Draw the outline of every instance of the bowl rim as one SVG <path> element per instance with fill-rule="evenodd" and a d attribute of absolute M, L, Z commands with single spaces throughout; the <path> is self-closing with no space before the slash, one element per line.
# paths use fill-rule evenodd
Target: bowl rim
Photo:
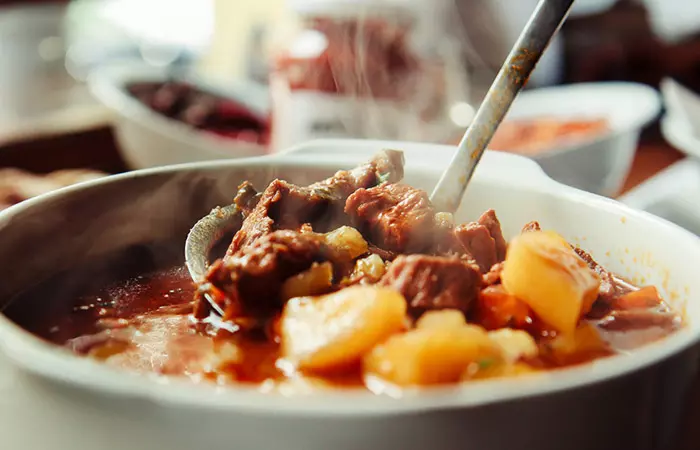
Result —
<path fill-rule="evenodd" d="M 471 408 L 497 403 L 504 403 L 576 389 L 614 379 L 653 365 L 681 352 L 700 340 L 700 326 L 694 322 L 660 341 L 649 344 L 628 354 L 621 354 L 579 366 L 520 377 L 478 381 L 452 386 L 403 391 L 400 400 L 391 395 L 378 395 L 363 391 L 323 390 L 307 395 L 290 395 L 262 392 L 256 387 L 194 385 L 188 381 L 139 374 L 113 368 L 101 363 L 75 355 L 68 350 L 42 340 L 0 314 L 0 347 L 14 364 L 42 377 L 102 394 L 150 402 L 159 406 L 214 411 L 259 414 L 282 414 L 316 418 L 407 414 L 438 409 Z M 317 168 L 333 169 L 339 167 L 337 162 L 314 160 L 313 154 L 291 158 L 289 152 L 272 156 L 211 162 L 190 163 L 135 171 L 77 184 L 31 199 L 0 212 L 0 225 L 22 211 L 75 192 L 98 186 L 157 174 L 271 163 L 310 166 Z M 550 179 L 533 163 L 520 156 L 500 155 L 497 160 L 503 161 L 526 162 L 512 166 L 524 176 L 514 177 L 511 171 L 508 179 L 531 190 L 541 190 L 551 195 L 648 222 L 653 222 L 700 251 L 700 238 L 665 220 L 608 199 L 559 184 Z M 380 146 L 374 141 L 363 141 L 375 148 L 401 148 L 398 142 Z M 545 182 L 531 183 L 523 179 L 540 177 Z"/>
<path fill-rule="evenodd" d="M 204 77 L 191 68 L 170 72 L 165 68 L 132 63 L 121 63 L 113 65 L 106 65 L 93 70 L 87 77 L 87 86 L 93 96 L 101 103 L 126 121 L 134 122 L 170 139 L 174 138 L 187 144 L 195 151 L 204 151 L 215 154 L 223 158 L 232 158 L 241 153 L 247 156 L 267 154 L 267 149 L 264 145 L 222 138 L 206 133 L 157 113 L 130 95 L 125 89 L 128 84 L 134 82 L 163 81 L 170 78 L 190 82 L 205 88 L 211 92 L 231 99 L 247 107 L 261 118 L 268 113 L 267 106 L 261 101 L 262 95 L 256 95 L 254 91 L 262 88 L 255 82 L 239 82 L 226 86 Z"/>
<path fill-rule="evenodd" d="M 571 101 L 568 97 L 580 97 L 584 95 L 596 96 L 602 105 L 619 103 L 622 97 L 627 99 L 631 95 L 636 95 L 646 107 L 632 109 L 627 123 L 611 127 L 602 133 L 596 134 L 586 138 L 567 141 L 563 141 L 550 149 L 527 156 L 537 161 L 579 150 L 589 146 L 604 143 L 631 132 L 641 133 L 642 129 L 657 117 L 661 111 L 663 102 L 660 94 L 655 88 L 639 83 L 614 81 L 612 82 L 585 82 L 543 87 L 525 91 L 521 93 L 504 121 L 525 120 L 531 120 L 543 117 L 542 113 L 520 113 L 517 108 L 522 108 L 529 103 L 541 101 L 542 98 L 561 97 L 561 104 L 567 104 Z M 562 116 L 559 108 L 553 108 L 552 116 Z M 502 150 L 509 153 L 522 154 L 509 150 Z M 514 118 L 511 113 L 517 115 Z"/>

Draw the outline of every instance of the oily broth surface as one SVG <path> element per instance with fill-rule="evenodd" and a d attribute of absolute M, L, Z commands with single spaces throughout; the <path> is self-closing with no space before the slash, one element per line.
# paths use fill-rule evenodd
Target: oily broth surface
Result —
<path fill-rule="evenodd" d="M 60 314 L 35 314 L 32 321 L 18 320 L 21 325 L 50 342 L 70 348 L 77 353 L 101 359 L 107 364 L 123 369 L 166 376 L 186 377 L 195 382 L 209 381 L 220 384 L 277 382 L 285 379 L 285 371 L 278 365 L 279 351 L 278 344 L 261 339 L 251 339 L 237 343 L 235 363 L 221 364 L 219 353 L 231 356 L 223 341 L 214 337 L 211 329 L 195 323 L 191 316 L 191 302 L 195 289 L 185 267 L 178 265 L 108 283 L 107 287 L 63 300 L 65 304 Z M 611 345 L 611 351 L 581 352 L 560 365 L 554 365 L 549 361 L 539 361 L 544 369 L 583 363 L 619 352 L 625 352 L 663 337 L 670 332 L 667 328 L 650 326 L 642 328 L 631 327 L 617 330 L 601 330 L 603 338 Z M 324 381 L 336 386 L 360 387 L 364 385 L 359 367 L 350 367 L 344 373 L 324 375 Z M 118 344 L 104 345 L 107 341 Z"/>

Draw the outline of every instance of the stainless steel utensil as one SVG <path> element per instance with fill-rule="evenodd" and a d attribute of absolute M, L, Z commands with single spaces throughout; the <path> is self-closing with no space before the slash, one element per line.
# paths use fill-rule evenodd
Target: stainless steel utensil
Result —
<path fill-rule="evenodd" d="M 494 134 L 510 107 L 515 98 L 525 84 L 552 38 L 565 20 L 574 0 L 541 0 L 532 15 L 501 68 L 479 108 L 472 122 L 466 131 L 450 164 L 443 173 L 431 196 L 431 200 L 438 211 L 454 212 L 460 204 L 467 186 L 482 156 Z"/>

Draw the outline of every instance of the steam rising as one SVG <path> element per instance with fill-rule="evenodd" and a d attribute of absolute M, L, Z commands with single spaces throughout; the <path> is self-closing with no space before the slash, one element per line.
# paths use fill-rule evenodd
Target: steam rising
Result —
<path fill-rule="evenodd" d="M 327 32 L 335 48 L 342 51 L 332 53 L 329 63 L 335 85 L 347 97 L 357 100 L 346 105 L 354 111 L 340 118 L 351 137 L 431 142 L 447 142 L 467 125 L 472 118 L 463 112 L 478 105 L 508 49 L 501 38 L 503 27 L 497 19 L 492 3 L 485 0 L 462 2 L 455 0 L 433 0 L 413 3 L 414 22 L 399 16 L 381 18 L 386 22 L 380 33 L 373 32 L 378 17 L 365 7 L 359 6 L 355 19 L 334 19 L 333 26 Z M 398 79 L 394 70 L 396 61 L 377 61 L 387 56 L 378 49 L 394 46 L 406 37 L 407 52 L 403 55 L 409 59 L 415 57 L 416 71 L 404 71 Z M 379 92 L 376 86 L 392 86 L 399 99 L 398 105 L 388 101 L 384 92 Z M 357 31 L 347 25 L 351 22 L 357 23 Z M 305 73 L 306 77 L 321 76 L 317 73 Z"/>
<path fill-rule="evenodd" d="M 284 21 L 276 30 L 270 53 L 280 56 L 270 78 L 273 107 L 273 145 L 276 152 L 311 138 L 356 138 L 439 143 L 453 143 L 474 116 L 463 112 L 475 109 L 483 98 L 509 49 L 506 28 L 497 17 L 503 7 L 497 0 L 376 0 L 372 2 L 358 2 L 351 14 L 334 15 L 321 12 L 312 16 L 300 16 L 296 22 Z M 375 7 L 382 3 L 403 8 L 385 9 L 378 13 Z M 323 63 L 313 64 L 314 55 Z M 288 17 L 296 17 L 291 10 Z"/>

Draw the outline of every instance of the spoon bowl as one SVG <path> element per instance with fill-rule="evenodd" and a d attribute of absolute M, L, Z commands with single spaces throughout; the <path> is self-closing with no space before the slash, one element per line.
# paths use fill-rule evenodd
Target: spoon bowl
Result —
<path fill-rule="evenodd" d="M 185 262 L 191 277 L 197 283 L 204 282 L 206 271 L 209 265 L 209 254 L 216 244 L 223 236 L 240 228 L 243 218 L 242 214 L 236 205 L 232 204 L 224 207 L 216 207 L 209 214 L 198 221 L 188 234 L 185 245 Z M 215 302 L 209 301 L 221 315 L 220 307 Z"/>

